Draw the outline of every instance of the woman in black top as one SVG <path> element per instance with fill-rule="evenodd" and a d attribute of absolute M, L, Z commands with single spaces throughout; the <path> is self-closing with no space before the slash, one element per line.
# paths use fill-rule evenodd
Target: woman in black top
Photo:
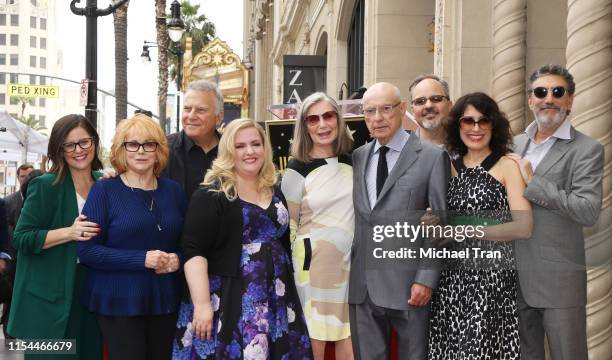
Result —
<path fill-rule="evenodd" d="M 181 305 L 173 353 L 173 359 L 224 359 L 233 358 L 256 359 L 308 359 L 312 358 L 309 338 L 293 278 L 289 252 L 289 216 L 283 196 L 275 187 L 276 177 L 270 144 L 261 126 L 249 118 L 232 121 L 225 130 L 219 145 L 219 155 L 206 175 L 203 185 L 194 192 L 186 217 L 182 243 L 185 260 L 185 271 L 190 297 Z"/>

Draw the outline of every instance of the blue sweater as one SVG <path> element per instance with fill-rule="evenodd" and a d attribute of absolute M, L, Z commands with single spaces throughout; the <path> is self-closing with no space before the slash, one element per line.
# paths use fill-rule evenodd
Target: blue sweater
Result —
<path fill-rule="evenodd" d="M 115 178 L 96 182 L 89 194 L 82 213 L 88 216 L 87 220 L 97 223 L 101 229 L 99 235 L 88 241 L 78 242 L 78 255 L 81 263 L 90 268 L 82 296 L 82 305 L 94 313 L 109 316 L 128 316 L 168 314 L 178 310 L 181 272 L 157 275 L 153 269 L 144 268 L 146 252 L 150 250 L 160 250 L 170 253 L 178 253 L 187 200 L 184 192 L 177 183 L 166 178 L 158 178 L 158 189 L 151 191 L 130 188 L 123 183 L 119 176 Z"/>

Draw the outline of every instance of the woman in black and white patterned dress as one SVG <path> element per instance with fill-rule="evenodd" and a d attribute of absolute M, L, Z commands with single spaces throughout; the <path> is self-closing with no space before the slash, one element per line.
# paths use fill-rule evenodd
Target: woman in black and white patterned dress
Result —
<path fill-rule="evenodd" d="M 509 123 L 493 99 L 483 93 L 471 93 L 460 98 L 451 111 L 447 127 L 447 148 L 453 159 L 453 175 L 449 185 L 447 201 L 451 225 L 484 225 L 479 237 L 462 240 L 457 236 L 448 246 L 449 250 L 468 251 L 470 258 L 463 259 L 445 259 L 438 289 L 433 296 L 430 322 L 429 359 L 520 359 L 518 315 L 516 304 L 517 290 L 512 240 L 530 238 L 532 223 L 530 203 L 522 196 L 525 187 L 517 165 L 504 155 L 508 152 L 511 139 Z M 485 254 L 501 254 L 500 258 L 476 258 L 476 252 L 483 251 L 497 251 Z"/>

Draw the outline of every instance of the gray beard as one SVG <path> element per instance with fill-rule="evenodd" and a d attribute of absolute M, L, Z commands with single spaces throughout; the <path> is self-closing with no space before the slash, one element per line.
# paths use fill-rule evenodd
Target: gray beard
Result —
<path fill-rule="evenodd" d="M 422 127 L 428 130 L 435 130 L 439 128 L 441 124 L 441 122 L 440 120 L 436 121 L 432 121 L 426 120 L 424 121 L 422 121 Z"/>
<path fill-rule="evenodd" d="M 543 129 L 548 130 L 555 129 L 559 127 L 567 117 L 567 110 L 560 109 L 555 115 L 549 116 L 539 116 L 534 110 L 533 113 L 539 129 Z"/>

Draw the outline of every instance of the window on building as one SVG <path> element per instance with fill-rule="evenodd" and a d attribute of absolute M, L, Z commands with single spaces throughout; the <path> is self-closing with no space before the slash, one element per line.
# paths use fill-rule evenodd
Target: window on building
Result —
<path fill-rule="evenodd" d="M 16 14 L 12 14 L 10 17 L 10 22 L 11 26 L 19 26 L 19 15 Z"/>
<path fill-rule="evenodd" d="M 36 67 L 36 56 L 30 56 L 30 67 Z"/>
<path fill-rule="evenodd" d="M 39 84 L 42 85 L 46 85 L 46 77 L 44 76 L 40 76 L 39 79 Z"/>
<path fill-rule="evenodd" d="M 6 98 L 5 94 L 1 93 L 0 94 L 0 105 L 4 105 L 6 100 L 5 98 Z"/>
<path fill-rule="evenodd" d="M 34 75 L 29 75 L 29 84 L 31 85 L 35 85 L 36 83 L 36 76 Z"/>
<path fill-rule="evenodd" d="M 6 34 L 0 34 L 0 45 L 6 45 Z"/>
<path fill-rule="evenodd" d="M 35 16 L 31 16 L 30 19 L 30 27 L 32 28 L 36 28 L 36 26 L 37 20 Z"/>
<path fill-rule="evenodd" d="M 19 38 L 18 34 L 11 34 L 10 37 L 10 45 L 13 46 L 18 46 L 19 44 Z"/>
<path fill-rule="evenodd" d="M 43 127 L 46 127 L 46 116 L 44 115 L 39 115 L 39 125 Z"/>
<path fill-rule="evenodd" d="M 18 83 L 18 78 L 17 74 L 13 73 L 11 73 L 9 74 L 10 82 L 13 83 Z"/>
<path fill-rule="evenodd" d="M 46 69 L 46 58 L 44 57 L 40 57 L 39 62 L 39 64 L 40 68 L 45 69 Z"/>
<path fill-rule="evenodd" d="M 6 84 L 6 74 L 1 72 L 0 73 L 0 84 Z"/>
<path fill-rule="evenodd" d="M 6 25 L 6 14 L 0 14 L 0 25 Z"/>
<path fill-rule="evenodd" d="M 47 24 L 47 19 L 41 18 L 40 21 L 40 29 L 42 30 L 46 30 Z"/>
<path fill-rule="evenodd" d="M 35 119 L 35 115 L 31 114 L 28 116 L 28 118 L 30 121 L 34 121 Z"/>
<path fill-rule="evenodd" d="M 31 4 L 34 6 L 38 6 L 38 0 L 30 0 Z"/>
<path fill-rule="evenodd" d="M 41 37 L 40 40 L 40 48 L 42 49 L 46 49 L 47 47 L 47 39 Z"/>
<path fill-rule="evenodd" d="M 19 59 L 18 54 L 10 54 L 10 65 L 18 66 L 19 64 Z"/>
<path fill-rule="evenodd" d="M 8 98 L 10 99 L 9 101 L 10 105 L 17 105 L 19 102 L 18 98 L 14 97 L 13 98 L 12 96 Z"/>
<path fill-rule="evenodd" d="M 364 4 L 365 0 L 358 0 L 356 3 L 347 41 L 348 45 L 348 52 L 347 56 L 348 62 L 348 71 L 347 76 L 348 80 L 349 94 L 351 94 L 363 86 L 364 76 Z"/>
<path fill-rule="evenodd" d="M 0 65 L 6 65 L 6 54 L 0 54 Z"/>
<path fill-rule="evenodd" d="M 30 47 L 32 48 L 36 48 L 37 44 L 37 40 L 36 36 L 30 36 Z"/>
<path fill-rule="evenodd" d="M 39 101 L 39 106 L 41 107 L 45 107 L 46 105 L 46 99 L 44 98 L 40 98 Z"/>

